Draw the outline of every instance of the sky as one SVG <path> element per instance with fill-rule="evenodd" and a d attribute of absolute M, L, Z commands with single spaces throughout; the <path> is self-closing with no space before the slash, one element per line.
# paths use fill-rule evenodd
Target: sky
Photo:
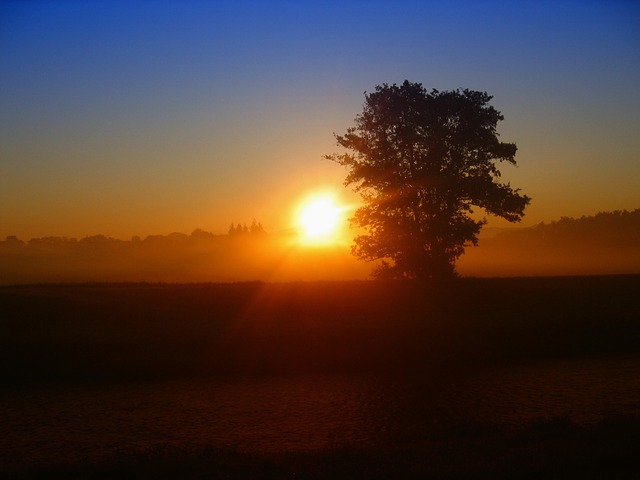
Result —
<path fill-rule="evenodd" d="M 518 144 L 517 167 L 502 166 L 503 178 L 533 199 L 521 224 L 527 226 L 560 218 L 640 207 L 640 7 L 633 1 L 308 1 L 60 1 L 0 2 L 0 239 L 12 234 L 24 239 L 47 236 L 81 237 L 98 233 L 118 238 L 192 231 L 197 228 L 225 234 L 230 223 L 260 221 L 269 233 L 289 230 L 300 199 L 317 190 L 332 190 L 349 205 L 358 198 L 341 184 L 347 171 L 321 156 L 340 151 L 332 134 L 344 132 L 362 110 L 364 93 L 383 83 L 420 82 L 428 89 L 449 90 L 459 88 L 487 91 L 506 119 L 497 126 L 502 140 Z M 503 226 L 507 223 L 490 219 L 490 225 Z"/>

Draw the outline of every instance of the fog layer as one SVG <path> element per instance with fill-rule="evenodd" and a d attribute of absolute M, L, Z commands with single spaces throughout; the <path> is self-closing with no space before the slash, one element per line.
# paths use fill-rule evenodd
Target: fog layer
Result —
<path fill-rule="evenodd" d="M 350 254 L 348 245 L 328 247 L 305 247 L 297 243 L 295 237 L 287 235 L 270 235 L 263 232 L 238 232 L 225 235 L 215 235 L 202 230 L 196 230 L 189 235 L 178 233 L 137 238 L 125 241 L 98 235 L 77 239 L 50 237 L 32 239 L 27 242 L 12 236 L 0 242 L 0 284 L 76 282 L 197 282 L 347 280 L 368 278 L 373 265 L 355 260 Z M 514 276 L 640 273 L 640 208 L 631 212 L 614 212 L 576 219 L 568 218 L 534 227 L 501 231 L 481 238 L 479 247 L 469 247 L 458 263 L 458 272 L 464 276 Z"/>

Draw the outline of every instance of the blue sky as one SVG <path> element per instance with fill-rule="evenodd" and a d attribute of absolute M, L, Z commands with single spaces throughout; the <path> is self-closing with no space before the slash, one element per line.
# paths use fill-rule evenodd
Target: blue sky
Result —
<path fill-rule="evenodd" d="M 223 234 L 230 223 L 260 219 L 271 232 L 289 228 L 296 200 L 315 188 L 335 187 L 348 202 L 353 198 L 340 184 L 346 172 L 320 158 L 337 150 L 332 134 L 343 132 L 362 109 L 363 93 L 384 82 L 417 81 L 436 89 L 470 88 L 489 92 L 506 119 L 498 128 L 503 140 L 517 143 L 519 168 L 503 168 L 505 178 L 534 198 L 522 225 L 600 211 L 640 208 L 640 8 L 630 1 L 517 2 L 372 2 L 348 1 L 330 2 L 61 1 L 53 2 L 4 2 L 0 7 L 0 236 L 17 235 L 23 238 L 50 235 L 80 236 L 101 233 L 121 238 L 202 228 Z"/>

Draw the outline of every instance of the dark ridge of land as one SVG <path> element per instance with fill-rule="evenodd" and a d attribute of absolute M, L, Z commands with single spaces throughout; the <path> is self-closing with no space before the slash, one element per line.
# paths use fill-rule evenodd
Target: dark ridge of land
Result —
<path fill-rule="evenodd" d="M 317 452 L 296 452 L 271 455 L 189 446 L 159 447 L 138 451 L 124 451 L 104 461 L 44 467 L 0 470 L 4 477 L 23 480 L 43 478 L 86 479 L 142 479 L 198 479 L 205 478 L 228 479 L 365 479 L 370 480 L 435 478 L 444 479 L 562 479 L 571 478 L 592 479 L 613 478 L 619 480 L 636 479 L 640 462 L 640 419 L 623 417 L 605 419 L 595 426 L 586 427 L 575 424 L 563 417 L 535 422 L 513 431 L 467 425 L 437 437 L 377 448 L 363 449 L 356 446 L 340 445 Z"/>
<path fill-rule="evenodd" d="M 418 370 L 481 362 L 494 362 L 640 351 L 640 275 L 486 279 L 462 278 L 440 286 L 407 282 L 349 282 L 196 284 L 84 284 L 0 287 L 0 378 L 5 386 L 27 383 L 116 382 L 165 377 L 212 375 L 274 375 L 342 371 Z"/>

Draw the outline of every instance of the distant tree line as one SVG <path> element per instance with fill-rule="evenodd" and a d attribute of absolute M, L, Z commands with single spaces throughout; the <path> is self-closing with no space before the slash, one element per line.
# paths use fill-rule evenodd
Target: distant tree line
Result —
<path fill-rule="evenodd" d="M 269 260 L 268 253 L 273 243 L 259 222 L 255 221 L 248 227 L 238 224 L 227 234 L 215 234 L 198 228 L 189 235 L 177 232 L 166 235 L 133 236 L 130 240 L 122 240 L 101 234 L 88 236 L 80 239 L 61 236 L 50 236 L 30 239 L 26 243 L 12 234 L 0 243 L 0 284 L 46 282 L 123 281 L 201 281 L 254 278 L 262 278 L 263 273 L 259 268 Z"/>
<path fill-rule="evenodd" d="M 540 224 L 530 227 L 503 231 L 492 237 L 481 238 L 478 248 L 470 249 L 461 264 L 461 271 L 466 275 L 495 276 L 626 274 L 640 273 L 640 208 L 632 211 L 601 212 L 595 215 L 577 218 L 563 217 L 556 221 Z"/>
<path fill-rule="evenodd" d="M 234 223 L 231 223 L 228 233 L 230 236 L 247 235 L 260 236 L 264 236 L 266 233 L 261 223 L 254 219 L 249 227 L 245 224 L 240 224 L 234 225 Z"/>
<path fill-rule="evenodd" d="M 32 238 L 26 242 L 13 235 L 6 236 L 5 240 L 0 242 L 0 248 L 6 249 L 25 248 L 39 249 L 44 248 L 73 247 L 88 247 L 111 246 L 131 244 L 138 245 L 169 245 L 190 244 L 206 242 L 224 241 L 231 237 L 235 238 L 239 236 L 249 235 L 255 237 L 266 237 L 267 233 L 260 222 L 253 220 L 250 226 L 243 224 L 231 224 L 227 235 L 216 234 L 200 229 L 196 229 L 189 235 L 178 232 L 174 232 L 167 235 L 149 235 L 143 239 L 136 235 L 132 236 L 130 241 L 123 240 L 100 234 L 79 238 L 60 236 L 51 236 Z"/>
<path fill-rule="evenodd" d="M 501 244 L 537 244 L 541 246 L 578 248 L 586 246 L 611 247 L 627 247 L 640 248 L 640 208 L 632 211 L 620 210 L 609 212 L 601 212 L 592 216 L 583 216 L 579 218 L 563 217 L 550 223 L 541 223 L 532 227 L 502 232 L 492 239 L 490 243 Z"/>

